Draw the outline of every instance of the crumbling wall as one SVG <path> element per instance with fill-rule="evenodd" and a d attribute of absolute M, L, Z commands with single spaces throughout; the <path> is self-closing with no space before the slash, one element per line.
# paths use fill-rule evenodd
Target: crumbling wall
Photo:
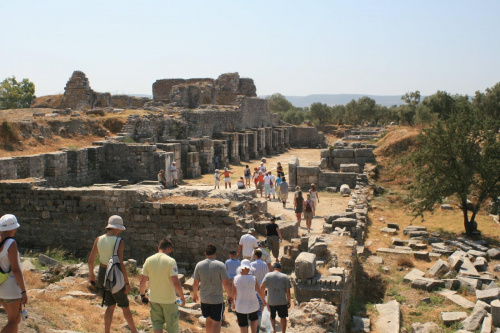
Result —
<path fill-rule="evenodd" d="M 269 107 L 267 99 L 255 98 L 244 97 L 239 99 L 239 103 L 241 114 L 241 128 L 257 128 L 273 126 L 272 115 L 269 111 Z"/>
<path fill-rule="evenodd" d="M 63 109 L 70 108 L 74 110 L 87 110 L 95 108 L 107 107 L 130 108 L 137 108 L 141 107 L 151 99 L 148 98 L 141 98 L 124 95 L 119 95 L 113 96 L 109 93 L 104 93 L 94 92 L 91 88 L 88 80 L 85 74 L 81 71 L 75 71 L 67 82 L 61 104 L 55 107 Z M 37 107 L 35 103 L 30 107 Z"/>
<path fill-rule="evenodd" d="M 65 88 L 65 92 L 62 100 L 60 108 L 68 108 L 81 110 L 85 110 L 93 108 L 95 100 L 95 95 L 94 91 L 90 87 L 89 82 L 86 76 L 83 72 L 79 71 L 74 71 L 72 75 L 68 81 Z"/>
<path fill-rule="evenodd" d="M 307 148 L 319 148 L 317 146 L 326 147 L 326 143 L 325 138 L 322 132 L 318 132 L 318 130 L 314 127 L 291 126 L 290 129 L 290 144 L 292 147 Z"/>
<path fill-rule="evenodd" d="M 154 83 L 152 88 L 154 101 L 160 101 L 164 103 L 175 103 L 175 106 L 181 106 L 191 108 L 195 108 L 202 104 L 229 105 L 238 105 L 237 98 L 240 95 L 250 97 L 256 97 L 256 88 L 253 80 L 248 78 L 240 78 L 239 73 L 226 73 L 219 76 L 216 80 L 208 78 L 196 79 L 166 79 L 158 80 Z"/>
<path fill-rule="evenodd" d="M 153 96 L 153 101 L 160 101 L 166 103 L 172 103 L 171 96 L 172 90 L 174 86 L 183 85 L 188 85 L 193 84 L 191 85 L 201 84 L 205 83 L 215 85 L 215 80 L 210 78 L 195 78 L 191 79 L 163 79 L 155 81 L 152 86 Z"/>
<path fill-rule="evenodd" d="M 77 189 L 73 188 L 59 189 L 36 187 L 29 183 L 0 183 L 0 211 L 8 212 L 16 215 L 22 226 L 16 235 L 16 239 L 24 248 L 41 249 L 59 247 L 67 251 L 83 257 L 89 254 L 95 238 L 105 232 L 104 228 L 110 215 L 119 214 L 124 220 L 127 230 L 120 235 L 125 241 L 124 257 L 133 258 L 141 262 L 157 250 L 158 242 L 165 237 L 170 237 L 176 246 L 173 256 L 181 267 L 193 268 L 198 261 L 204 259 L 205 244 L 212 243 L 218 247 L 219 260 L 223 260 L 230 249 L 235 249 L 244 229 L 229 214 L 228 209 L 200 209 L 194 204 L 153 203 L 147 201 L 138 191 L 123 189 Z"/>
<path fill-rule="evenodd" d="M 373 151 L 373 147 L 367 148 L 353 148 L 352 146 L 342 147 L 336 146 L 329 149 L 325 149 L 321 150 L 321 164 L 322 168 L 327 168 L 336 170 L 349 169 L 348 165 L 355 164 L 359 166 L 358 170 L 362 170 L 366 163 L 375 163 L 375 157 Z"/>

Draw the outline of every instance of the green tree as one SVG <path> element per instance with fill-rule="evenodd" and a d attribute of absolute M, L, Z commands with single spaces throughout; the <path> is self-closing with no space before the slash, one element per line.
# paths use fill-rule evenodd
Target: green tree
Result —
<path fill-rule="evenodd" d="M 344 105 L 334 105 L 336 106 L 332 106 L 331 110 L 332 114 L 331 118 L 333 124 L 342 124 L 345 119 L 346 111 L 346 109 Z"/>
<path fill-rule="evenodd" d="M 328 124 L 331 119 L 331 115 L 332 115 L 331 109 L 328 105 L 320 103 L 312 103 L 310 107 L 310 113 L 313 120 L 317 122 L 317 124 L 321 125 L 325 125 Z"/>
<path fill-rule="evenodd" d="M 500 82 L 491 88 L 487 88 L 485 93 L 480 93 L 482 92 L 477 91 L 473 100 L 473 104 L 480 110 L 482 114 L 487 115 L 496 119 L 500 119 Z"/>
<path fill-rule="evenodd" d="M 448 119 L 451 114 L 456 106 L 456 101 L 454 97 L 449 94 L 445 91 L 437 91 L 436 93 L 430 96 L 426 97 L 422 100 L 421 106 L 425 107 L 431 113 L 437 114 L 442 119 Z M 421 113 L 426 111 L 421 110 Z"/>
<path fill-rule="evenodd" d="M 16 79 L 14 75 L 12 78 L 6 78 L 0 85 L 0 109 L 7 109 L 26 108 L 30 107 L 32 101 L 36 98 L 35 93 L 35 85 L 26 78 L 19 82 Z"/>
<path fill-rule="evenodd" d="M 448 120 L 440 119 L 431 127 L 422 131 L 417 140 L 417 150 L 412 154 L 410 159 L 416 179 L 412 194 L 414 200 L 413 209 L 415 216 L 423 216 L 424 211 L 432 211 L 435 204 L 440 203 L 447 197 L 455 197 L 463 215 L 464 229 L 468 235 L 472 235 L 477 229 L 476 217 L 482 205 L 488 198 L 500 196 L 500 141 L 497 131 L 499 120 L 489 117 L 480 116 L 481 112 L 470 105 L 463 107 L 453 112 Z"/>
<path fill-rule="evenodd" d="M 406 105 L 401 105 L 399 108 L 400 120 L 405 122 L 408 125 L 413 125 L 417 107 L 419 105 L 421 97 L 420 93 L 418 90 L 414 92 L 408 92 L 400 98 L 405 101 Z"/>
<path fill-rule="evenodd" d="M 345 113 L 346 123 L 354 125 L 360 125 L 361 123 L 361 118 L 358 109 L 357 101 L 353 99 L 345 105 Z"/>
<path fill-rule="evenodd" d="M 361 122 L 365 121 L 369 121 L 370 122 L 374 121 L 376 109 L 376 101 L 366 96 L 364 96 L 357 100 L 357 105 L 359 116 L 361 120 Z"/>
<path fill-rule="evenodd" d="M 294 107 L 291 102 L 288 101 L 283 95 L 279 93 L 276 93 L 272 95 L 267 97 L 267 98 L 269 102 L 269 108 L 270 112 L 275 113 L 283 113 L 294 109 Z"/>

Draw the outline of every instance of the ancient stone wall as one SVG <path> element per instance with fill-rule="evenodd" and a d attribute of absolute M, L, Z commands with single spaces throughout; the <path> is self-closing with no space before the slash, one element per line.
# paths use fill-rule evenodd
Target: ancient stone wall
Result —
<path fill-rule="evenodd" d="M 323 133 L 319 132 L 315 127 L 307 127 L 291 126 L 290 129 L 290 144 L 292 147 L 307 148 L 317 148 L 317 146 L 326 147 L 325 137 L 324 137 Z"/>
<path fill-rule="evenodd" d="M 16 237 L 20 247 L 25 248 L 40 249 L 60 247 L 79 256 L 89 255 L 94 239 L 105 232 L 104 228 L 109 216 L 116 214 L 121 215 L 127 228 L 120 236 L 124 238 L 126 244 L 124 254 L 125 258 L 133 258 L 141 262 L 157 251 L 157 244 L 163 237 L 170 237 L 175 245 L 174 257 L 181 267 L 193 268 L 197 261 L 204 259 L 204 248 L 208 242 L 217 245 L 220 260 L 223 260 L 230 249 L 236 249 L 243 230 L 229 214 L 228 209 L 200 209 L 194 204 L 155 203 L 146 201 L 138 191 L 122 189 L 78 189 L 74 188 L 60 189 L 37 187 L 29 183 L 0 183 L 0 211 L 11 213 L 17 217 L 21 225 Z"/>
<path fill-rule="evenodd" d="M 359 170 L 363 169 L 366 163 L 375 163 L 375 157 L 373 151 L 373 147 L 367 148 L 353 148 L 352 146 L 342 147 L 336 146 L 329 149 L 325 149 L 321 150 L 321 164 L 322 168 L 326 169 L 327 168 L 337 170 L 341 170 L 342 166 L 347 167 L 347 165 L 356 164 L 359 166 Z"/>
<path fill-rule="evenodd" d="M 272 115 L 269 111 L 268 101 L 266 99 L 256 98 L 239 98 L 239 103 L 241 114 L 241 121 L 239 129 L 248 128 L 257 128 L 273 126 Z"/>
<path fill-rule="evenodd" d="M 81 110 L 89 109 L 93 108 L 94 103 L 95 99 L 95 95 L 94 91 L 90 87 L 89 82 L 86 76 L 83 72 L 79 71 L 75 71 L 70 78 L 66 84 L 64 96 L 61 103 L 61 108 L 69 108 Z"/>
<path fill-rule="evenodd" d="M 346 184 L 351 188 L 353 188 L 357 185 L 358 174 L 354 172 L 333 172 L 325 170 L 321 170 L 318 166 L 300 166 L 300 162 L 298 158 L 294 156 L 292 156 L 288 163 L 288 176 L 287 181 L 289 184 L 290 188 L 294 188 L 295 186 L 299 186 L 303 189 L 307 190 L 313 182 L 318 188 L 333 187 L 340 188 L 341 185 Z"/>
<path fill-rule="evenodd" d="M 119 95 L 113 96 L 109 93 L 101 93 L 93 91 L 90 86 L 89 81 L 84 73 L 80 71 L 75 71 L 67 82 L 64 95 L 61 102 L 57 107 L 63 109 L 70 108 L 74 110 L 87 110 L 95 108 L 106 107 L 131 108 L 137 108 L 141 107 L 151 99 L 147 98 L 140 98 L 124 95 Z M 32 107 L 36 107 L 34 104 Z"/>
<path fill-rule="evenodd" d="M 153 98 L 154 101 L 160 101 L 166 103 L 172 102 L 171 97 L 172 90 L 174 86 L 181 85 L 187 85 L 208 84 L 215 85 L 215 80 L 210 78 L 195 78 L 191 79 L 163 79 L 155 81 L 152 86 Z"/>

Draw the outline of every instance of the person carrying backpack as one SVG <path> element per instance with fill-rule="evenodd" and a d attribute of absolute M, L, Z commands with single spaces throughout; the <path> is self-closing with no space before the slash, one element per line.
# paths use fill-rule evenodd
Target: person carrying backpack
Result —
<path fill-rule="evenodd" d="M 2 332 L 17 332 L 21 316 L 20 316 L 22 307 L 27 303 L 27 298 L 26 289 L 19 256 L 17 244 L 13 237 L 20 226 L 15 216 L 11 214 L 5 214 L 0 219 L 0 266 L 1 270 L 0 279 L 0 301 L 7 314 L 7 323 L 2 330 Z"/>
<path fill-rule="evenodd" d="M 247 166 L 246 164 L 244 174 L 245 183 L 245 186 L 250 187 L 250 179 L 252 178 L 252 174 L 250 169 L 248 164 Z"/>
<path fill-rule="evenodd" d="M 117 236 L 121 231 L 126 230 L 121 217 L 117 215 L 113 215 L 108 220 L 108 224 L 106 227 L 106 233 L 96 238 L 88 261 L 89 269 L 89 282 L 94 286 L 96 286 L 94 271 L 94 262 L 98 254 L 99 257 L 99 269 L 97 283 L 97 288 L 99 292 L 103 297 L 103 304 L 107 306 L 104 318 L 105 329 L 105 333 L 110 333 L 113 314 L 117 304 L 122 310 L 124 316 L 132 333 L 138 333 L 129 306 L 129 301 L 127 295 L 130 290 L 130 286 L 126 270 L 123 261 L 124 240 Z M 117 273 L 114 277 L 118 277 L 117 281 L 120 282 L 121 278 L 124 285 L 119 291 L 110 290 L 110 281 L 106 277 L 107 273 L 110 269 Z M 121 271 L 121 275 L 116 271 L 119 267 L 112 267 L 118 264 Z M 107 287 L 105 288 L 105 282 Z"/>
<path fill-rule="evenodd" d="M 311 226 L 313 217 L 313 212 L 315 209 L 314 201 L 312 200 L 311 199 L 311 194 L 307 193 L 307 200 L 305 200 L 303 204 L 304 206 L 304 210 L 303 208 L 304 214 L 304 218 L 306 221 L 306 225 L 308 233 L 310 233 Z"/>

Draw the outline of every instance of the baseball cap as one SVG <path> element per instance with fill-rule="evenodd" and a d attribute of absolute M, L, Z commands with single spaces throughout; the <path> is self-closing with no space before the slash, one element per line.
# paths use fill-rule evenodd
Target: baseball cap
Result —
<path fill-rule="evenodd" d="M 255 233 L 255 229 L 254 228 L 250 228 L 247 233 L 248 233 L 250 234 Z"/>

